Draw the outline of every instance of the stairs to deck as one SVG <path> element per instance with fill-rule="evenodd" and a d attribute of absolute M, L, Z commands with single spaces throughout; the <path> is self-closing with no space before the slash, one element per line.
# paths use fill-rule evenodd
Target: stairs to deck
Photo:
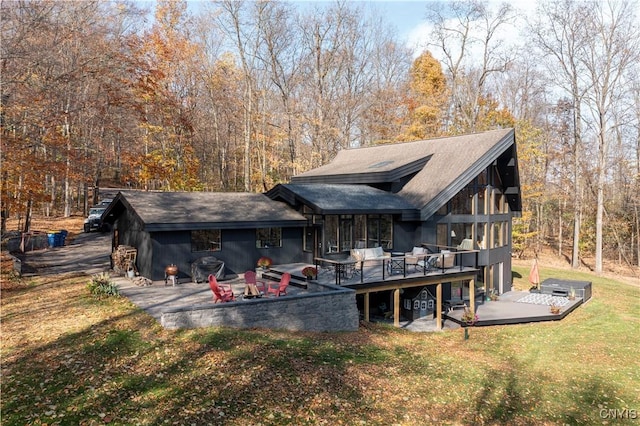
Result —
<path fill-rule="evenodd" d="M 262 279 L 268 281 L 279 282 L 283 274 L 288 271 L 281 271 L 274 269 L 262 273 Z M 306 278 L 301 276 L 295 275 L 290 272 L 291 274 L 291 279 L 289 285 L 300 288 L 304 289 L 308 289 Z"/>

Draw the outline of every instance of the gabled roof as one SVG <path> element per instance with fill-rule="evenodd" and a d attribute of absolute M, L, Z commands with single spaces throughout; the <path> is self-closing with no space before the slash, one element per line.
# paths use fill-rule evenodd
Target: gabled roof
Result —
<path fill-rule="evenodd" d="M 279 184 L 265 194 L 273 199 L 280 199 L 294 206 L 303 204 L 312 208 L 316 214 L 401 214 L 406 220 L 419 217 L 419 210 L 404 199 L 398 195 L 365 185 L 312 184 Z"/>
<path fill-rule="evenodd" d="M 272 200 L 263 194 L 253 193 L 177 192 L 129 191 L 121 191 L 116 197 L 103 215 L 106 221 L 113 223 L 125 210 L 132 210 L 142 221 L 146 231 L 212 229 L 243 229 L 267 227 L 284 227 L 303 226 L 307 223 L 305 218 L 285 204 Z"/>
<path fill-rule="evenodd" d="M 331 163 L 296 176 L 292 178 L 292 183 L 367 183 L 371 184 L 389 182 L 390 177 L 396 180 L 407 177 L 407 181 L 397 193 L 407 201 L 421 210 L 420 218 L 425 221 L 473 179 L 484 169 L 501 158 L 506 160 L 505 167 L 500 168 L 507 179 L 503 180 L 505 192 L 512 211 L 521 211 L 520 193 L 515 144 L 514 129 L 500 129 L 481 133 L 347 150 L 341 150 Z"/>

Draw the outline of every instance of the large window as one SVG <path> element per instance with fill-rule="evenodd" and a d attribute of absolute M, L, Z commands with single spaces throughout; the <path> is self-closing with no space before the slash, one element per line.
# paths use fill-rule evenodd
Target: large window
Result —
<path fill-rule="evenodd" d="M 341 251 L 348 251 L 355 246 L 353 246 L 353 215 L 341 215 L 339 223 L 339 239 Z"/>
<path fill-rule="evenodd" d="M 258 228 L 256 231 L 256 248 L 265 248 L 282 247 L 282 228 Z"/>
<path fill-rule="evenodd" d="M 391 249 L 393 246 L 393 221 L 391 215 L 369 215 L 367 222 L 367 247 L 382 247 L 386 249 Z"/>
<path fill-rule="evenodd" d="M 464 188 L 457 194 L 452 198 L 451 203 L 451 214 L 472 214 L 473 188 L 469 186 Z"/>
<path fill-rule="evenodd" d="M 380 246 L 386 249 L 392 248 L 392 237 L 393 221 L 391 215 L 329 215 L 325 217 L 324 226 L 325 252 L 330 253 L 340 251 L 348 251 L 353 248 L 378 247 Z"/>
<path fill-rule="evenodd" d="M 195 230 L 191 231 L 191 252 L 212 251 L 217 251 L 221 250 L 221 230 L 217 229 L 212 229 L 208 230 Z"/>

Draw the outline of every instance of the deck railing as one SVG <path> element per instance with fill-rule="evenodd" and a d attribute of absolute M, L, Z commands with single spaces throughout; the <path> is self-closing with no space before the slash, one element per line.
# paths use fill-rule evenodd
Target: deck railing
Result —
<path fill-rule="evenodd" d="M 392 278 L 396 278 L 401 272 L 404 279 L 409 275 L 414 275 L 421 269 L 424 276 L 438 271 L 443 274 L 450 269 L 457 268 L 461 271 L 466 267 L 477 268 L 479 250 L 458 250 L 454 247 L 440 246 L 428 244 L 421 244 L 425 248 L 435 247 L 439 252 L 418 255 L 396 252 L 391 252 L 389 257 L 382 258 L 358 260 L 350 256 L 339 259 L 318 257 L 314 259 L 315 265 L 318 272 L 332 270 L 334 274 L 336 285 L 342 285 L 343 280 L 351 280 L 355 274 L 360 276 L 360 283 L 365 283 L 365 263 L 370 277 L 378 269 L 383 281 Z M 454 257 L 452 266 L 447 266 L 446 260 L 449 255 Z M 407 271 L 410 267 L 415 267 L 415 272 Z M 449 250 L 442 254 L 441 250 Z M 411 263 L 407 263 L 407 259 L 411 259 Z"/>

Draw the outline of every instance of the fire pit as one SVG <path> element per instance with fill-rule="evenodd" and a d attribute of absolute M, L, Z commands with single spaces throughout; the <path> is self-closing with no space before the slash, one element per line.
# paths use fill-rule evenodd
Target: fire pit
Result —
<path fill-rule="evenodd" d="M 166 286 L 170 280 L 172 284 L 173 287 L 177 284 L 177 280 L 178 268 L 175 264 L 172 264 L 165 267 L 165 284 Z"/>

